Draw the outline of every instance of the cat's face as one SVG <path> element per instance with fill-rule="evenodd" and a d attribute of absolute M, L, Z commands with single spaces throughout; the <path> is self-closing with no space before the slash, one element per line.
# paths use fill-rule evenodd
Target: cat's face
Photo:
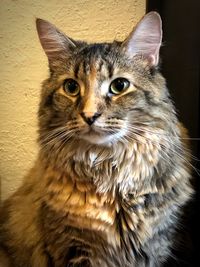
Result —
<path fill-rule="evenodd" d="M 127 110 L 131 108 L 131 101 L 126 101 L 128 100 L 127 96 L 134 93 L 135 89 L 132 77 L 126 70 L 127 68 L 119 62 L 116 62 L 117 59 L 116 46 L 114 50 L 112 45 L 105 45 L 96 45 L 84 46 L 79 49 L 73 57 L 73 61 L 67 61 L 70 63 L 69 68 L 62 77 L 61 85 L 56 94 L 57 96 L 57 102 L 53 102 L 59 110 L 60 115 L 65 116 L 65 120 L 61 124 L 66 126 L 66 129 L 70 136 L 78 139 L 82 139 L 95 144 L 106 144 L 117 141 L 125 136 L 127 131 L 128 121 Z"/>
<path fill-rule="evenodd" d="M 135 31 L 122 43 L 116 42 L 108 44 L 93 44 L 89 45 L 83 42 L 77 42 L 70 39 L 58 31 L 54 26 L 47 22 L 42 20 L 37 20 L 37 26 L 40 39 L 43 47 L 48 57 L 51 71 L 51 77 L 45 82 L 44 86 L 41 106 L 40 111 L 40 129 L 49 142 L 50 137 L 63 140 L 64 143 L 71 139 L 80 140 L 91 143 L 96 144 L 110 145 L 117 142 L 128 142 L 134 137 L 134 132 L 138 132 L 138 125 L 145 127 L 157 120 L 160 124 L 159 113 L 162 108 L 162 102 L 166 100 L 167 96 L 162 88 L 164 88 L 164 80 L 155 69 L 158 63 L 158 56 L 161 39 L 161 28 L 159 16 L 155 13 L 148 13 L 138 25 Z"/>

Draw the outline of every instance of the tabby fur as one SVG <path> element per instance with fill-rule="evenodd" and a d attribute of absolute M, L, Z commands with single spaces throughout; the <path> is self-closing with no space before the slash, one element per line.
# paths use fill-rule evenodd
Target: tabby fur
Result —
<path fill-rule="evenodd" d="M 8 199 L 2 204 L 0 222 L 0 236 L 1 250 L 0 255 L 1 267 L 6 266 L 19 267 L 62 267 L 66 266 L 103 267 L 160 267 L 166 261 L 174 244 L 174 235 L 179 224 L 182 210 L 192 195 L 190 153 L 186 142 L 187 132 L 178 120 L 163 77 L 159 72 L 158 63 L 162 34 L 160 17 L 156 12 L 147 14 L 124 42 L 92 44 L 73 40 L 62 33 L 51 24 L 41 19 L 37 19 L 37 27 L 41 43 L 48 57 L 51 76 L 43 83 L 39 113 L 39 138 L 40 150 L 34 166 L 26 177 L 22 186 Z M 108 89 L 112 81 L 121 76 L 130 82 L 129 88 L 119 94 L 111 94 Z M 63 82 L 69 78 L 79 82 L 80 92 L 78 96 L 69 95 L 63 89 Z"/>

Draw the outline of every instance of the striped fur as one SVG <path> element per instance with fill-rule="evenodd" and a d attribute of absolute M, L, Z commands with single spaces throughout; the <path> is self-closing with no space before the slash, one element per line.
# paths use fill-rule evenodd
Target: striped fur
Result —
<path fill-rule="evenodd" d="M 16 193 L 5 201 L 1 210 L 0 223 L 1 261 L 10 258 L 11 266 L 20 267 L 61 267 L 65 266 L 104 267 L 160 267 L 166 261 L 174 244 L 173 239 L 181 217 L 182 209 L 191 197 L 193 192 L 190 182 L 191 176 L 190 154 L 185 138 L 187 134 L 183 126 L 179 123 L 163 77 L 157 68 L 160 26 L 156 24 L 158 31 L 150 34 L 151 39 L 156 40 L 156 44 L 150 43 L 150 50 L 142 54 L 135 44 L 139 40 L 141 44 L 140 26 L 144 24 L 145 34 L 160 20 L 156 13 L 150 13 L 140 23 L 137 29 L 137 38 L 134 42 L 134 32 L 123 42 L 92 44 L 74 41 L 63 35 L 52 25 L 41 20 L 38 21 L 38 29 L 42 45 L 49 59 L 50 76 L 43 84 L 39 114 L 39 139 L 40 149 L 37 161 Z M 120 94 L 111 94 L 109 90 L 111 82 L 119 76 L 129 80 L 130 86 Z M 80 92 L 77 96 L 69 95 L 62 86 L 68 78 L 75 80 L 79 84 Z M 93 124 L 88 124 L 82 115 L 91 116 L 98 114 Z M 149 46 L 145 43 L 141 49 L 145 49 Z M 134 55 L 130 57 L 130 51 L 134 50 Z M 9 263 L 3 263 L 4 267 Z"/>

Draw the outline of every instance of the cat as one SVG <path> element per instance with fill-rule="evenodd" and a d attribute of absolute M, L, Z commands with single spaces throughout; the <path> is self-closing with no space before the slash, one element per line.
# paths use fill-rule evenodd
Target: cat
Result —
<path fill-rule="evenodd" d="M 36 24 L 40 42 L 48 58 L 50 73 L 49 78 L 43 83 L 39 111 L 39 138 L 40 150 L 34 166 L 27 175 L 21 187 L 2 204 L 0 222 L 1 266 L 17 267 L 68 267 L 72 266 L 95 267 L 161 267 L 169 257 L 175 242 L 175 234 L 179 224 L 183 208 L 193 196 L 190 150 L 186 142 L 187 132 L 183 125 L 179 122 L 164 79 L 159 70 L 159 52 L 162 40 L 162 22 L 158 13 L 150 12 L 143 17 L 130 34 L 123 42 L 115 41 L 111 43 L 88 43 L 71 39 L 50 23 L 38 18 Z"/>

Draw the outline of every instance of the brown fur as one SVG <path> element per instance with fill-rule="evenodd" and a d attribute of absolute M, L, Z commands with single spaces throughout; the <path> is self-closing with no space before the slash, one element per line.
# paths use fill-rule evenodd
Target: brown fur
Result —
<path fill-rule="evenodd" d="M 43 84 L 39 114 L 39 134 L 40 152 L 34 166 L 25 179 L 23 184 L 12 197 L 5 201 L 1 210 L 0 239 L 3 249 L 0 256 L 6 258 L 6 252 L 12 262 L 11 266 L 21 267 L 78 266 L 126 267 L 159 266 L 169 257 L 175 231 L 180 219 L 182 208 L 191 197 L 193 191 L 190 184 L 191 172 L 190 154 L 185 141 L 186 131 L 178 121 L 163 78 L 156 66 L 157 54 L 153 60 L 140 54 L 130 58 L 124 51 L 131 37 L 122 44 L 117 42 L 110 44 L 87 44 L 74 41 L 76 48 L 72 47 L 72 40 L 65 39 L 65 52 L 60 45 L 52 49 L 52 39 L 49 46 L 48 38 L 55 38 L 47 35 L 41 41 L 49 60 L 51 75 Z M 126 78 L 130 83 L 129 88 L 120 94 L 110 96 L 106 88 L 117 77 Z M 68 77 L 78 82 L 81 94 L 75 97 L 68 94 L 63 88 L 63 83 Z M 99 134 L 93 132 L 81 115 L 83 111 L 86 117 L 99 113 L 94 125 L 98 125 Z M 151 15 L 153 21 L 158 19 L 156 14 Z M 60 34 L 59 41 L 64 37 Z"/>

